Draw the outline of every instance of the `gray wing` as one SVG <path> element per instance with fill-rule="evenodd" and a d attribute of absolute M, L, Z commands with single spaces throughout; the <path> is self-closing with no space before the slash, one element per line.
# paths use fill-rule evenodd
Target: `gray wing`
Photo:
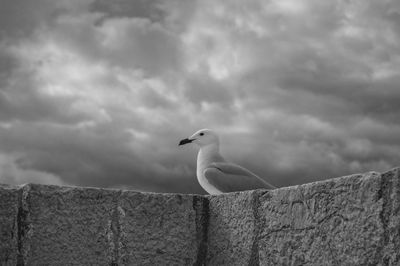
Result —
<path fill-rule="evenodd" d="M 248 170 L 238 165 L 232 163 L 220 162 L 215 163 L 211 163 L 204 171 L 204 176 L 210 184 L 214 186 L 219 190 L 223 192 L 228 192 L 259 189 L 274 189 L 275 187 Z"/>

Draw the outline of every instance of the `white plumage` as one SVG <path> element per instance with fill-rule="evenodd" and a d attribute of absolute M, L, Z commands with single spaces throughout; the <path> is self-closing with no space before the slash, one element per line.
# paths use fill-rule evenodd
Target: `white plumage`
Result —
<path fill-rule="evenodd" d="M 262 188 L 265 189 L 274 189 L 275 187 L 245 168 L 233 163 L 228 162 L 219 154 L 219 139 L 214 131 L 207 129 L 202 129 L 193 134 L 191 137 L 181 140 L 180 145 L 191 143 L 197 144 L 200 148 L 197 158 L 197 168 L 196 172 L 197 178 L 201 186 L 210 194 L 219 194 L 228 192 L 250 190 Z"/>

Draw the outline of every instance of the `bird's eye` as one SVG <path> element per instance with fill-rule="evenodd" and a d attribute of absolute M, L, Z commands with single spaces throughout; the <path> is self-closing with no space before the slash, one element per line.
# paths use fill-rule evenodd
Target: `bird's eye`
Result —
<path fill-rule="evenodd" d="M 202 136 L 204 135 L 204 134 L 203 132 L 198 135 Z"/>

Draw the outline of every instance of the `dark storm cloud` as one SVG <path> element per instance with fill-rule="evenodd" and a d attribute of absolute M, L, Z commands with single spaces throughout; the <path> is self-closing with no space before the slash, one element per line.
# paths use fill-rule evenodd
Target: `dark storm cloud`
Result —
<path fill-rule="evenodd" d="M 2 38 L 7 37 L 24 37 L 29 34 L 47 17 L 51 14 L 52 9 L 47 7 L 52 6 L 50 1 L 45 0 L 43 1 L 29 1 L 17 0 L 15 1 L 1 1 L 0 18 L 0 27 L 1 31 L 0 33 Z"/>
<path fill-rule="evenodd" d="M 53 97 L 40 93 L 37 89 L 39 85 L 33 77 L 34 73 L 27 71 L 19 71 L 18 68 L 14 68 L 13 74 L 6 78 L 7 81 L 0 90 L 0 121 L 7 122 L 18 120 L 30 122 L 37 121 L 50 121 L 60 123 L 75 123 L 83 121 L 89 118 L 84 114 L 75 112 L 69 108 L 74 101 L 74 99 L 69 97 Z"/>
<path fill-rule="evenodd" d="M 63 45 L 67 49 L 71 49 L 80 53 L 82 57 L 86 57 L 94 61 L 106 62 L 118 67 L 129 68 L 137 68 L 146 72 L 150 75 L 158 75 L 168 71 L 172 71 L 179 67 L 180 58 L 179 53 L 180 45 L 179 41 L 175 35 L 162 25 L 157 22 L 152 22 L 146 18 L 136 18 L 118 17 L 108 18 L 101 14 L 95 13 L 75 17 L 67 15 L 60 16 L 51 28 L 47 30 L 48 36 Z"/>
<path fill-rule="evenodd" d="M 17 0 L 13 1 L 1 1 L 0 18 L 0 35 L 3 40 L 13 39 L 15 42 L 19 39 L 29 38 L 32 34 L 40 28 L 52 23 L 60 14 L 71 13 L 75 14 L 85 12 L 88 8 L 89 3 L 93 0 L 84 0 L 80 1 L 70 0 L 61 0 L 59 1 L 43 0 L 32 1 Z"/>
<path fill-rule="evenodd" d="M 1 159 L 3 164 L 2 181 L 12 183 L 35 182 L 63 184 L 94 185 L 113 187 L 130 185 L 132 188 L 156 191 L 201 191 L 196 183 L 184 176 L 185 171 L 168 161 L 163 164 L 157 156 L 154 162 L 146 161 L 153 155 L 142 145 L 155 146 L 165 139 L 175 147 L 176 131 L 156 141 L 146 142 L 148 138 L 147 133 L 142 133 L 144 127 L 155 132 L 156 128 L 151 129 L 154 118 L 146 117 L 146 108 L 172 108 L 171 102 L 166 98 L 157 80 L 144 81 L 140 71 L 156 72 L 166 68 L 166 64 L 173 70 L 171 62 L 162 62 L 174 59 L 176 47 L 169 45 L 168 33 L 161 26 L 142 19 L 136 20 L 117 19 L 103 20 L 101 24 L 95 24 L 100 16 L 67 11 L 56 14 L 51 21 L 37 20 L 43 27 L 39 30 L 38 26 L 32 22 L 35 18 L 28 18 L 31 36 L 5 44 L 2 50 L 2 63 L 1 112 L 1 149 L 4 153 Z M 144 106 L 143 115 L 137 115 L 128 109 Z M 139 74 L 129 82 L 130 68 L 137 68 Z M 107 65 L 116 66 L 116 70 L 108 74 L 102 72 Z M 98 42 L 100 36 L 111 38 L 105 45 Z M 107 97 L 110 90 L 114 93 L 126 93 L 120 97 Z M 114 27 L 118 27 L 122 35 L 114 36 Z M 21 9 L 17 15 L 34 15 Z M 75 4 L 71 2 L 65 2 L 66 6 L 72 8 Z M 11 20 L 7 30 L 14 32 Z M 130 65 L 126 72 L 118 70 Z M 28 179 L 29 173 L 34 179 Z M 169 156 L 163 151 L 163 156 Z"/>
<path fill-rule="evenodd" d="M 147 18 L 153 21 L 158 21 L 162 20 L 165 15 L 165 11 L 161 8 L 160 3 L 162 1 L 154 1 L 140 0 L 136 1 L 122 0 L 112 1 L 102 0 L 98 0 L 91 3 L 90 8 L 91 12 L 100 12 L 106 14 L 107 17 L 130 17 Z"/>
<path fill-rule="evenodd" d="M 103 43 L 104 52 L 110 60 L 115 61 L 117 65 L 121 65 L 125 67 L 136 67 L 148 72 L 151 75 L 158 75 L 176 69 L 179 63 L 179 48 L 180 44 L 175 36 L 157 23 L 152 23 L 148 20 L 134 19 L 119 19 L 113 20 L 111 19 L 103 23 L 101 31 L 109 36 Z"/>
<path fill-rule="evenodd" d="M 400 78 L 400 56 L 399 5 L 396 0 L 385 3 L 370 1 L 342 1 L 324 2 L 313 0 L 248 1 L 243 6 L 233 2 L 193 1 L 66 1 L 43 1 L 32 3 L 9 1 L 1 11 L 0 72 L 0 182 L 16 183 L 31 182 L 129 188 L 143 190 L 171 192 L 202 192 L 195 178 L 195 148 L 177 146 L 177 141 L 204 127 L 217 129 L 221 136 L 222 151 L 226 157 L 249 168 L 279 186 L 371 170 L 382 171 L 397 165 L 400 158 L 399 92 Z"/>
<path fill-rule="evenodd" d="M 170 191 L 183 192 L 187 189 L 195 190 L 196 188 L 191 180 L 178 175 L 170 175 L 167 167 L 162 174 L 163 178 L 159 178 L 159 171 L 163 170 L 161 164 L 156 169 L 157 165 L 147 161 L 151 156 L 145 151 L 148 147 L 141 147 L 146 143 L 138 144 L 139 140 L 135 140 L 128 132 L 124 133 L 119 130 L 113 130 L 117 125 L 110 124 L 100 125 L 101 129 L 92 130 L 76 129 L 48 124 L 18 124 L 9 129 L 3 129 L 1 136 L 2 150 L 21 154 L 16 162 L 17 166 L 21 169 L 29 169 L 44 173 L 51 173 L 62 178 L 65 183 L 83 185 L 96 185 L 104 187 L 109 187 L 119 185 L 130 184 L 140 190 Z M 175 183 L 179 180 L 179 184 Z"/>
<path fill-rule="evenodd" d="M 188 76 L 185 86 L 185 95 L 188 99 L 190 101 L 196 104 L 201 104 L 202 102 L 215 103 L 221 104 L 225 107 L 229 107 L 232 103 L 234 99 L 234 96 L 230 90 L 226 85 L 214 80 L 209 77 L 205 76 L 193 75 Z"/>

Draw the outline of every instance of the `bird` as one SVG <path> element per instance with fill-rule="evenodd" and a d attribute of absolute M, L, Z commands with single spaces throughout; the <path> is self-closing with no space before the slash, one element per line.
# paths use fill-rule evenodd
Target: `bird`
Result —
<path fill-rule="evenodd" d="M 179 146 L 190 144 L 195 144 L 200 148 L 197 157 L 197 164 L 196 175 L 199 183 L 206 192 L 212 195 L 216 195 L 224 193 L 258 189 L 275 189 L 276 187 L 270 184 L 249 170 L 243 167 L 225 160 L 221 155 L 219 151 L 219 137 L 213 130 L 207 129 L 200 129 L 188 138 L 183 139 L 179 142 Z"/>

